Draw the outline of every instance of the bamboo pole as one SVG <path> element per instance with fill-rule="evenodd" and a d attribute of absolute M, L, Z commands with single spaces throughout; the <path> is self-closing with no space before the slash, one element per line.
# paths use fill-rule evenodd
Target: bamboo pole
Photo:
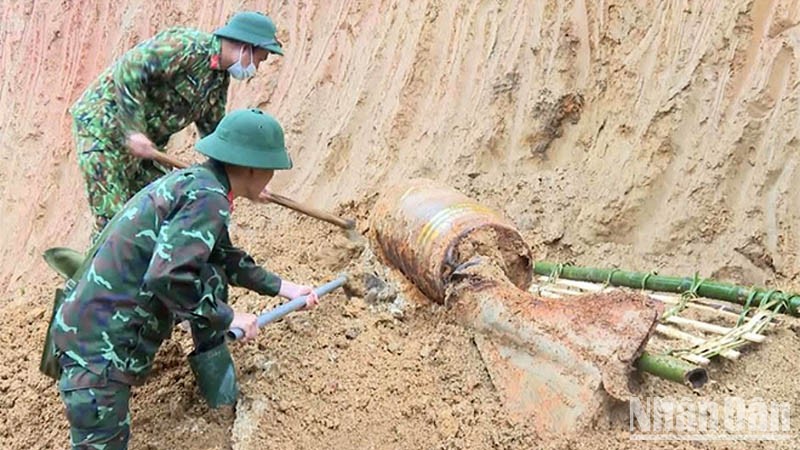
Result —
<path fill-rule="evenodd" d="M 742 305 L 746 304 L 748 298 L 755 289 L 755 295 L 751 302 L 753 306 L 758 305 L 769 293 L 762 289 L 750 288 L 712 281 L 704 280 L 695 284 L 695 280 L 691 277 L 682 278 L 662 276 L 649 273 L 632 272 L 613 269 L 605 269 L 560 265 L 556 263 L 540 261 L 535 263 L 534 273 L 540 275 L 549 275 L 556 273 L 562 278 L 599 283 L 665 292 L 685 293 L 695 288 L 696 295 L 703 297 L 722 300 Z M 787 306 L 790 315 L 800 316 L 800 294 L 775 291 L 771 295 L 769 301 L 779 301 Z"/>
<path fill-rule="evenodd" d="M 686 385 L 694 389 L 699 389 L 707 383 L 708 379 L 708 375 L 706 369 L 697 366 L 668 355 L 656 355 L 644 352 L 636 362 L 636 367 L 640 370 L 654 375 L 664 379 Z"/>

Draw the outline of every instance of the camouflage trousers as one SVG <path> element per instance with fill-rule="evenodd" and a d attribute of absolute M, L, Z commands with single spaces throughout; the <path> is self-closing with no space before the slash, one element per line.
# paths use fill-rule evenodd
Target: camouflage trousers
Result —
<path fill-rule="evenodd" d="M 129 412 L 130 386 L 93 373 L 66 358 L 62 358 L 62 373 L 58 386 L 62 400 L 66 407 L 66 415 L 70 425 L 71 445 L 73 449 L 89 449 L 106 450 L 127 449 L 130 432 L 130 416 Z"/>
<path fill-rule="evenodd" d="M 125 146 L 111 139 L 101 139 L 85 131 L 79 123 L 73 121 L 73 133 L 76 143 L 77 160 L 84 179 L 86 194 L 94 220 L 92 242 L 97 238 L 104 227 L 134 194 L 153 181 L 164 175 L 166 171 L 151 161 L 144 161 L 130 154 Z"/>

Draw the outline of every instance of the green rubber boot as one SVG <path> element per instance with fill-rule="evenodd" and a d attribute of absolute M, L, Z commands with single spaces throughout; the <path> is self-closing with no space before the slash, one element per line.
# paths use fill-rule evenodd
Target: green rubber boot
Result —
<path fill-rule="evenodd" d="M 60 379 L 61 373 L 61 367 L 59 362 L 55 345 L 52 341 L 51 336 L 55 315 L 65 298 L 64 290 L 58 288 L 56 291 L 53 308 L 45 337 L 45 341 L 39 368 L 42 373 L 56 380 Z"/>
<path fill-rule="evenodd" d="M 211 350 L 200 353 L 192 352 L 188 358 L 191 369 L 194 374 L 201 394 L 211 408 L 234 405 L 238 396 L 238 387 L 234 365 L 225 341 Z"/>

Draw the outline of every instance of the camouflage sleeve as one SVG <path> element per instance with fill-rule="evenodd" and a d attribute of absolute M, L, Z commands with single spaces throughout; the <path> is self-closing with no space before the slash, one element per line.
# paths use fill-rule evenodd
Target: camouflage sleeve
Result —
<path fill-rule="evenodd" d="M 233 245 L 226 228 L 221 234 L 212 261 L 223 266 L 231 285 L 248 289 L 263 295 L 276 296 L 280 290 L 281 280 L 278 276 L 257 265 L 250 255 Z"/>
<path fill-rule="evenodd" d="M 219 95 L 214 98 L 206 99 L 212 104 L 209 110 L 205 115 L 195 122 L 195 123 L 201 138 L 210 134 L 214 131 L 226 112 L 227 92 L 227 83 L 226 81 L 220 90 L 219 88 Z"/>
<path fill-rule="evenodd" d="M 113 70 L 114 88 L 118 106 L 118 120 L 122 130 L 125 135 L 146 131 L 146 127 L 143 104 L 146 100 L 147 86 L 151 83 L 157 83 L 170 78 L 180 67 L 183 61 L 190 53 L 187 41 L 174 33 L 163 33 L 141 43 L 124 54 L 117 62 Z"/>
<path fill-rule="evenodd" d="M 207 191 L 196 191 L 193 199 L 183 202 L 172 211 L 169 222 L 164 222 L 158 234 L 152 257 L 144 277 L 145 287 L 157 297 L 181 320 L 194 321 L 197 325 L 217 330 L 223 330 L 228 328 L 233 318 L 233 310 L 227 305 L 226 290 L 221 281 L 204 279 L 200 274 L 208 272 L 206 268 L 216 242 L 224 227 L 229 208 L 226 198 L 219 194 Z"/>

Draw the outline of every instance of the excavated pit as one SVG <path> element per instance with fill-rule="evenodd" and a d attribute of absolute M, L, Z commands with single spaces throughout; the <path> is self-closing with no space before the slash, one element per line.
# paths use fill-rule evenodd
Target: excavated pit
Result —
<path fill-rule="evenodd" d="M 185 25 L 211 32 L 240 8 L 255 8 L 274 16 L 287 51 L 285 58 L 271 58 L 248 83 L 231 83 L 229 109 L 258 106 L 271 111 L 284 122 L 295 168 L 276 175 L 274 190 L 363 221 L 370 214 L 375 191 L 417 175 L 441 179 L 513 218 L 539 259 L 704 276 L 797 291 L 800 267 L 796 186 L 798 167 L 797 49 L 800 12 L 791 1 L 704 2 L 687 8 L 687 2 L 573 1 L 518 2 L 352 1 L 333 7 L 324 2 L 119 1 L 88 8 L 83 2 L 7 1 L 0 4 L 0 52 L 5 63 L 0 92 L 0 189 L 3 205 L 0 328 L 14 331 L 0 334 L 0 449 L 67 448 L 68 441 L 63 408 L 53 385 L 38 372 L 38 357 L 57 276 L 40 260 L 41 251 L 56 245 L 87 249 L 90 225 L 66 110 L 98 74 L 126 49 L 167 26 Z M 631 441 L 628 410 L 578 437 L 540 439 L 526 426 L 510 420 L 489 380 L 473 341 L 482 334 L 452 323 L 450 310 L 424 299 L 377 264 L 368 273 L 392 281 L 358 296 L 334 295 L 317 310 L 274 325 L 254 343 L 233 348 L 253 422 L 235 430 L 206 408 L 194 390 L 183 353 L 165 346 L 152 381 L 134 392 L 132 450 L 157 449 L 366 448 L 608 450 L 662 449 L 664 442 Z M 232 218 L 234 240 L 271 269 L 295 281 L 323 282 L 340 273 L 351 253 L 334 262 L 322 254 L 347 244 L 329 227 L 280 208 L 241 203 Z M 767 342 L 738 362 L 713 361 L 713 382 L 692 397 L 721 404 L 731 395 L 788 403 L 800 412 L 794 363 L 800 356 L 800 322 L 784 317 Z M 669 442 L 671 448 L 683 450 L 800 449 L 797 434 L 787 442 Z M 684 397 L 686 387 L 644 376 L 641 397 Z M 192 127 L 171 141 L 169 153 L 197 162 Z M 253 313 L 276 304 L 273 300 L 234 289 L 234 304 Z M 408 301 L 402 320 L 386 311 L 393 291 Z"/>

